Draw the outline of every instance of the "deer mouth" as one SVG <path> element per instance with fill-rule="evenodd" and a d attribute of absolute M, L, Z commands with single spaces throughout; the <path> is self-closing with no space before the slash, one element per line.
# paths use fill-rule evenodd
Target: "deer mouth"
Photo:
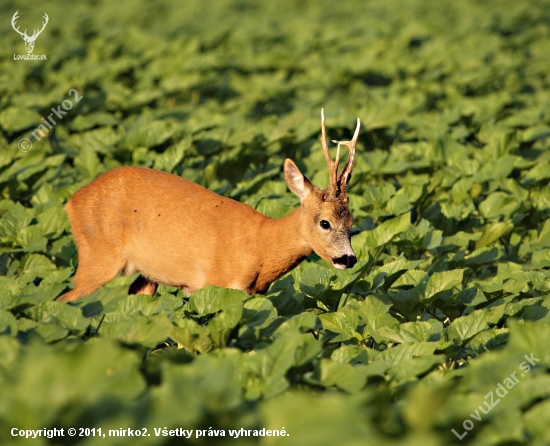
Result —
<path fill-rule="evenodd" d="M 357 262 L 357 258 L 353 255 L 344 255 L 340 257 L 332 259 L 332 262 L 335 267 L 339 269 L 344 269 L 353 268 L 353 267 Z"/>

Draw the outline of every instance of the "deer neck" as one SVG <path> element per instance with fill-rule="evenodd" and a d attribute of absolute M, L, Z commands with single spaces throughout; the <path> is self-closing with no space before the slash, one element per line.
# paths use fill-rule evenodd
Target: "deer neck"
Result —
<path fill-rule="evenodd" d="M 263 238 L 260 267 L 254 289 L 249 290 L 249 292 L 256 293 L 262 293 L 266 292 L 271 283 L 295 267 L 309 255 L 314 251 L 305 240 L 301 232 L 302 207 L 300 206 L 287 216 L 277 219 L 268 218 L 264 221 L 261 233 Z"/>

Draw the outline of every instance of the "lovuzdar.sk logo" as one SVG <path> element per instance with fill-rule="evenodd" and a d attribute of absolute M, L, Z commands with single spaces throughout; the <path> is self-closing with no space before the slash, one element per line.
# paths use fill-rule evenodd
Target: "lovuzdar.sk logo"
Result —
<path fill-rule="evenodd" d="M 27 35 L 27 29 L 23 32 L 19 31 L 19 26 L 16 26 L 16 22 L 19 17 L 18 15 L 18 11 L 16 11 L 13 16 L 11 22 L 13 29 L 21 36 L 24 41 L 27 54 L 14 54 L 14 60 L 46 60 L 47 58 L 46 54 L 38 55 L 32 54 L 34 49 L 35 42 L 38 37 L 42 32 L 46 26 L 49 20 L 48 14 L 44 13 L 44 21 L 40 30 L 34 30 L 31 36 Z"/>

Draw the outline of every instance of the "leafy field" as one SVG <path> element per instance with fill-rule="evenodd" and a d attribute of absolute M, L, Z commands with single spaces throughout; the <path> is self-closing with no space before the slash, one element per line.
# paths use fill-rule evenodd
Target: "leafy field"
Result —
<path fill-rule="evenodd" d="M 550 3 L 543 1 L 344 1 L 308 0 L 257 2 L 251 0 L 74 2 L 2 1 L 0 70 L 0 444 L 95 444 L 428 445 L 548 445 L 550 441 L 550 234 Z M 265 297 L 207 286 L 188 299 L 182 291 L 162 285 L 154 297 L 125 295 L 134 277 L 119 277 L 87 298 L 68 304 L 55 301 L 71 284 L 78 257 L 63 206 L 73 193 L 103 172 L 121 165 L 139 165 L 171 172 L 250 205 L 269 216 L 282 217 L 299 204 L 282 179 L 282 162 L 289 156 L 320 188 L 328 184 L 328 172 L 319 142 L 321 106 L 325 109 L 330 139 L 349 139 L 357 116 L 363 123 L 349 193 L 354 226 L 352 242 L 360 263 L 342 273 L 314 255 L 272 286 Z M 14 429 L 64 428 L 145 429 L 151 436 L 126 438 L 76 437 L 26 439 L 9 434 Z M 36 42 L 34 54 L 47 54 L 47 61 L 14 60 L 14 54 L 25 54 L 24 42 L 9 24 L 16 9 L 22 29 L 37 27 L 45 11 L 51 20 Z M 35 129 L 67 99 L 72 107 L 46 132 Z M 155 429 L 193 429 L 190 439 L 156 435 Z M 288 436 L 261 436 L 261 429 L 284 430 Z M 28 152 L 17 149 L 21 137 L 33 142 Z M 230 437 L 230 430 L 250 429 L 251 436 Z M 181 240 L 181 250 L 194 240 Z"/>

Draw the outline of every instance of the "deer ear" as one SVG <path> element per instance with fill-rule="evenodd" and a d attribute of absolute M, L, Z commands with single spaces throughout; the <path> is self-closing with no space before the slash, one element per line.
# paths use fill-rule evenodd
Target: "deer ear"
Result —
<path fill-rule="evenodd" d="M 287 158 L 284 163 L 284 172 L 285 180 L 290 190 L 299 197 L 301 203 L 313 189 L 314 187 L 307 177 L 304 176 L 293 161 Z"/>

